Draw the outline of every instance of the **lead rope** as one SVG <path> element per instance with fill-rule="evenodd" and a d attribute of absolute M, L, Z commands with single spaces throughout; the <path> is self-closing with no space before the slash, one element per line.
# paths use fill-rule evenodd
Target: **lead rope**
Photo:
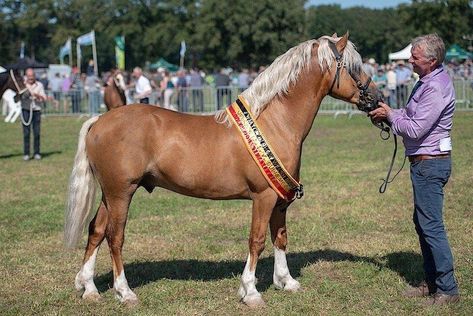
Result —
<path fill-rule="evenodd" d="M 404 157 L 404 159 L 403 163 L 401 167 L 395 175 L 389 180 L 397 153 L 397 137 L 394 133 L 393 135 L 394 145 L 394 149 L 390 165 L 388 169 L 387 175 L 385 179 L 381 179 L 383 182 L 380 187 L 379 189 L 379 193 L 383 193 L 386 191 L 387 187 L 388 184 L 393 182 L 394 180 L 401 171 L 405 165 L 406 157 Z M 388 140 L 390 137 L 390 131 L 391 129 L 387 126 L 383 128 L 377 125 L 374 125 L 381 129 L 380 133 L 380 137 L 384 140 Z M 383 136 L 383 133 L 386 133 L 387 136 Z"/>
<path fill-rule="evenodd" d="M 23 114 L 23 108 L 20 116 L 22 122 L 25 126 L 29 126 L 31 124 L 33 115 L 33 106 L 31 102 L 30 104 L 30 110 L 29 108 L 30 113 L 29 118 L 27 123 L 25 120 Z"/>
<path fill-rule="evenodd" d="M 24 89 L 20 89 L 12 69 L 10 69 L 10 75 L 12 80 L 19 95 L 23 94 L 27 90 L 26 86 Z M 31 123 L 32 121 L 33 107 L 31 102 L 30 107 L 30 113 L 28 122 L 25 121 L 23 114 L 23 109 L 20 116 L 22 122 L 25 126 L 29 126 Z"/>

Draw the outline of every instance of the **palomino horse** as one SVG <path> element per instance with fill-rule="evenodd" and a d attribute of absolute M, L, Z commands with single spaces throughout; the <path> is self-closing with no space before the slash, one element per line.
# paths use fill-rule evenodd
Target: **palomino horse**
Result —
<path fill-rule="evenodd" d="M 249 252 L 238 292 L 243 302 L 250 306 L 264 305 L 264 301 L 256 288 L 255 272 L 258 259 L 264 247 L 268 223 L 274 248 L 274 269 L 273 280 L 276 287 L 290 291 L 298 291 L 301 285 L 290 274 L 286 260 L 286 211 L 292 200 L 282 198 L 273 190 L 248 151 L 235 125 L 230 123 L 224 111 L 214 116 L 196 116 L 143 105 L 119 108 L 88 120 L 80 131 L 78 149 L 70 181 L 68 205 L 66 211 L 65 242 L 68 247 L 76 246 L 93 204 L 93 197 L 98 183 L 102 190 L 101 203 L 89 226 L 89 235 L 82 266 L 75 279 L 76 289 L 84 290 L 83 298 L 96 299 L 100 297 L 93 280 L 95 261 L 100 244 L 106 237 L 111 253 L 115 291 L 120 301 L 130 304 L 137 303 L 137 297 L 129 287 L 125 276 L 122 258 L 125 226 L 130 203 L 137 188 L 141 186 L 151 193 L 157 186 L 189 196 L 210 199 L 249 199 L 253 201 L 251 229 L 249 239 Z M 251 111 L 262 131 L 290 175 L 298 180 L 301 163 L 302 144 L 309 132 L 322 100 L 327 94 L 357 105 L 360 110 L 367 111 L 376 107 L 377 90 L 375 85 L 361 69 L 361 58 L 346 35 L 341 38 L 327 36 L 301 43 L 276 59 L 253 83 L 242 95 L 251 106 Z"/>
<path fill-rule="evenodd" d="M 0 98 L 2 97 L 6 90 L 10 89 L 14 91 L 16 94 L 13 101 L 18 102 L 23 95 L 25 96 L 29 95 L 29 93 L 25 86 L 24 81 L 20 74 L 17 71 L 11 70 L 3 72 L 0 72 Z"/>
<path fill-rule="evenodd" d="M 108 111 L 114 108 L 126 105 L 126 97 L 125 93 L 126 87 L 123 76 L 120 72 L 114 72 L 111 76 L 105 87 L 104 92 L 104 102 L 107 107 Z"/>

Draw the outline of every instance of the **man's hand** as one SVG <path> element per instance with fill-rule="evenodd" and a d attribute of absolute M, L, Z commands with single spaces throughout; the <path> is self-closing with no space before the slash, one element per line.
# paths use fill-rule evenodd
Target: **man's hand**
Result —
<path fill-rule="evenodd" d="M 40 94 L 34 93 L 32 93 L 33 99 L 41 102 L 44 101 L 46 101 L 47 98 L 45 98 L 47 97 Z"/>
<path fill-rule="evenodd" d="M 387 118 L 391 109 L 388 105 L 382 102 L 380 102 L 378 103 L 379 107 L 378 108 L 368 113 L 372 120 L 376 122 L 387 121 Z"/>

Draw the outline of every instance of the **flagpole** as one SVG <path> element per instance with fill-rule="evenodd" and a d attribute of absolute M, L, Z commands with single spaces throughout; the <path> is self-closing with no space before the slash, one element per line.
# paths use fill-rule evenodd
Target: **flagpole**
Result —
<path fill-rule="evenodd" d="M 79 69 L 80 71 L 80 45 L 78 41 L 76 41 L 76 49 L 77 59 L 77 63 L 76 65 Z"/>
<path fill-rule="evenodd" d="M 98 75 L 98 66 L 97 61 L 96 44 L 95 36 L 95 32 L 94 30 L 92 31 L 93 35 L 93 41 L 92 43 L 93 47 L 93 52 L 94 68 L 94 72 L 97 77 Z"/>
<path fill-rule="evenodd" d="M 70 37 L 69 36 L 68 41 L 70 46 L 69 63 L 72 70 L 73 63 L 73 59 L 72 44 L 72 38 Z"/>

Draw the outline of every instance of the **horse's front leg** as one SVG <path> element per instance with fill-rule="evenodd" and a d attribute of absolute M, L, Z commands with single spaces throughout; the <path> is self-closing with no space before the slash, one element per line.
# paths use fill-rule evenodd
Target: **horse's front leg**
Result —
<path fill-rule="evenodd" d="M 271 214 L 277 200 L 277 195 L 271 188 L 265 191 L 256 195 L 253 199 L 252 220 L 249 241 L 249 254 L 241 279 L 241 284 L 238 292 L 243 302 L 250 307 L 255 307 L 265 305 L 260 293 L 256 290 L 256 280 L 255 273 L 258 259 L 264 248 L 267 229 Z"/>
<path fill-rule="evenodd" d="M 287 265 L 286 254 L 287 239 L 286 222 L 286 212 L 288 205 L 281 207 L 276 207 L 272 213 L 270 220 L 270 224 L 271 236 L 274 248 L 274 267 L 273 282 L 276 288 L 294 292 L 299 290 L 300 286 L 299 282 L 292 278 Z"/>

